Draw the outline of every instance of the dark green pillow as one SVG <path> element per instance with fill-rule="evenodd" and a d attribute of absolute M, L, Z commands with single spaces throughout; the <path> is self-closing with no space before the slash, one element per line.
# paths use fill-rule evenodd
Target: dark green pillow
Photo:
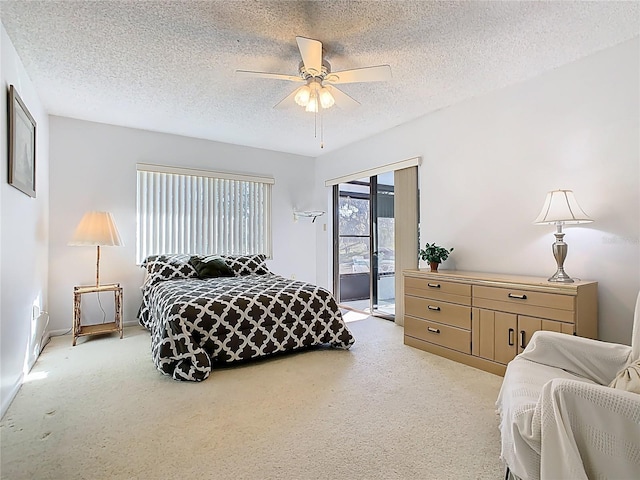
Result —
<path fill-rule="evenodd" d="M 190 257 L 189 263 L 193 266 L 197 273 L 198 277 L 202 279 L 206 278 L 227 277 L 232 277 L 235 275 L 233 270 L 228 266 L 222 258 L 209 259 L 208 261 L 204 261 L 196 257 Z"/>

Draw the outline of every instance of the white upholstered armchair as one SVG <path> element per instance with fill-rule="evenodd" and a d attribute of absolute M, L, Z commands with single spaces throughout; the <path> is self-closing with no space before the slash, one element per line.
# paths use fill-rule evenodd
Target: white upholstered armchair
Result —
<path fill-rule="evenodd" d="M 497 401 L 502 445 L 501 456 L 507 467 L 507 478 L 517 478 L 525 480 L 578 479 L 640 479 L 640 394 L 609 386 L 620 372 L 637 383 L 640 367 L 640 297 L 639 293 L 635 312 L 631 347 L 552 332 L 536 332 L 525 350 L 509 363 Z"/>

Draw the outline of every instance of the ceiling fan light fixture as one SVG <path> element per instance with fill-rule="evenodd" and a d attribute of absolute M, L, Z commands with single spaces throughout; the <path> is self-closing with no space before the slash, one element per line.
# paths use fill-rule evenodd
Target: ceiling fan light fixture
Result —
<path fill-rule="evenodd" d="M 308 104 L 306 106 L 305 110 L 306 112 L 317 113 L 319 108 L 318 97 L 317 95 L 312 95 L 309 100 Z"/>
<path fill-rule="evenodd" d="M 309 90 L 310 94 L 309 100 L 306 106 L 305 111 L 313 113 L 318 113 L 320 106 L 319 94 L 321 87 L 320 83 L 314 79 L 308 85 Z"/>
<path fill-rule="evenodd" d="M 295 102 L 299 105 L 303 107 L 307 106 L 309 102 L 311 94 L 311 90 L 308 85 L 303 85 L 305 86 L 300 87 L 294 98 Z"/>
<path fill-rule="evenodd" d="M 319 95 L 320 99 L 320 103 L 323 109 L 327 109 L 334 105 L 335 104 L 335 100 L 329 88 L 327 87 L 323 87 L 320 91 Z"/>

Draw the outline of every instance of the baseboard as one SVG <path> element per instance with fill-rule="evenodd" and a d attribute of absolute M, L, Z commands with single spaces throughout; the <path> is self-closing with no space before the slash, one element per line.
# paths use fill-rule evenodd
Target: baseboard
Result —
<path fill-rule="evenodd" d="M 2 399 L 2 403 L 0 406 L 0 419 L 2 419 L 21 387 L 24 379 L 24 374 L 20 374 L 18 380 L 11 389 L 7 399 Z"/>
<path fill-rule="evenodd" d="M 42 351 L 47 344 L 48 344 L 51 339 L 52 336 L 50 332 L 47 331 L 45 334 L 41 344 L 41 346 L 39 354 L 43 352 Z"/>
<path fill-rule="evenodd" d="M 57 330 L 51 330 L 47 333 L 50 337 L 66 335 L 71 333 L 71 329 L 61 329 Z"/>

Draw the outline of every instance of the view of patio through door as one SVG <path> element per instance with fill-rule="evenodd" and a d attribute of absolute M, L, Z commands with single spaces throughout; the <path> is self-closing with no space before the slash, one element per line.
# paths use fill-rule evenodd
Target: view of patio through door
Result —
<path fill-rule="evenodd" d="M 341 306 L 387 318 L 393 319 L 395 310 L 394 195 L 394 173 L 383 174 L 334 185 L 334 290 Z"/>

